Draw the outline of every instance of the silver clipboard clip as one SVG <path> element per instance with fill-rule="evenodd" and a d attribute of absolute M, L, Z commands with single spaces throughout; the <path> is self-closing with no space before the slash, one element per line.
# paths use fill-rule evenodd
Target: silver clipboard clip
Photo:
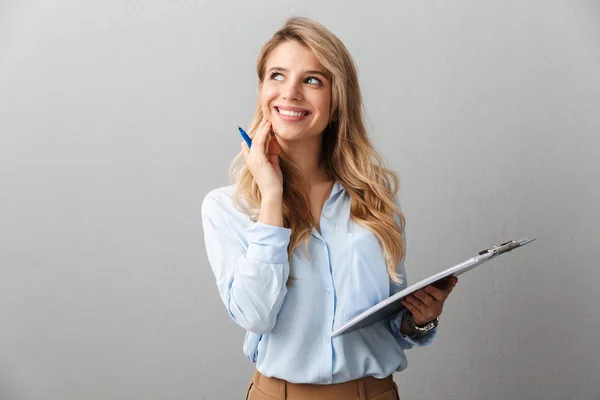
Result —
<path fill-rule="evenodd" d="M 529 239 L 525 238 L 517 241 L 512 240 L 504 243 L 498 246 L 493 245 L 488 249 L 480 251 L 478 254 L 481 255 L 492 253 L 494 257 L 495 256 L 508 252 L 518 247 L 522 246 L 537 239 Z"/>

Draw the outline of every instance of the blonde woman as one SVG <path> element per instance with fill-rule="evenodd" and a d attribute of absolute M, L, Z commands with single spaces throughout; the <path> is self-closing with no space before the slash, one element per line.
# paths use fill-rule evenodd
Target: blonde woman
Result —
<path fill-rule="evenodd" d="M 264 46 L 258 57 L 259 98 L 254 120 L 248 131 L 253 140 L 251 148 L 242 140 L 241 152 L 231 164 L 232 185 L 212 190 L 203 200 L 202 213 L 207 253 L 221 297 L 232 319 L 247 331 L 242 350 L 257 367 L 245 397 L 252 400 L 299 399 L 399 399 L 398 389 L 391 375 L 408 367 L 404 351 L 414 346 L 426 346 L 434 338 L 444 302 L 457 281 L 453 277 L 444 288 L 428 287 L 404 300 L 405 310 L 392 318 L 332 339 L 331 332 L 361 312 L 406 287 L 404 260 L 405 252 L 404 218 L 397 200 L 399 181 L 396 173 L 386 167 L 367 136 L 362 115 L 362 104 L 355 66 L 344 44 L 323 26 L 307 18 L 290 18 Z"/>

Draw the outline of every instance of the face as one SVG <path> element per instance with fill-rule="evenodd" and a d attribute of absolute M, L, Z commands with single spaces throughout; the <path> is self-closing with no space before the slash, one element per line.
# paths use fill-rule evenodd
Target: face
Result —
<path fill-rule="evenodd" d="M 286 141 L 308 140 L 318 138 L 326 127 L 329 121 L 331 98 L 331 83 L 326 74 L 325 70 L 318 61 L 310 49 L 296 41 L 287 41 L 276 47 L 270 54 L 267 59 L 264 79 L 260 91 L 260 100 L 263 113 L 271 121 L 273 130 L 279 139 Z"/>

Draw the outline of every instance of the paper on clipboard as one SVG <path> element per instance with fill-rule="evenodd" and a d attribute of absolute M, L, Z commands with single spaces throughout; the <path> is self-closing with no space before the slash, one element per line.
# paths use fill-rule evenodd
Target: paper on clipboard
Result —
<path fill-rule="evenodd" d="M 458 276 L 500 255 L 527 244 L 536 239 L 524 239 L 513 241 L 509 241 L 498 246 L 493 245 L 488 249 L 481 251 L 478 255 L 422 280 L 410 286 L 390 297 L 373 306 L 350 320 L 331 334 L 332 338 L 370 325 L 379 321 L 393 316 L 404 308 L 400 300 L 410 294 L 431 284 L 442 281 L 452 276 Z"/>

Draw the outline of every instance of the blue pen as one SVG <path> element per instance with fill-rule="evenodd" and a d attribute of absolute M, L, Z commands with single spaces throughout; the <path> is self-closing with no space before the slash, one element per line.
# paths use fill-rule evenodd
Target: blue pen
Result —
<path fill-rule="evenodd" d="M 238 126 L 239 131 L 242 137 L 246 142 L 249 148 L 252 144 L 252 141 L 250 137 L 247 134 L 242 128 Z"/>

